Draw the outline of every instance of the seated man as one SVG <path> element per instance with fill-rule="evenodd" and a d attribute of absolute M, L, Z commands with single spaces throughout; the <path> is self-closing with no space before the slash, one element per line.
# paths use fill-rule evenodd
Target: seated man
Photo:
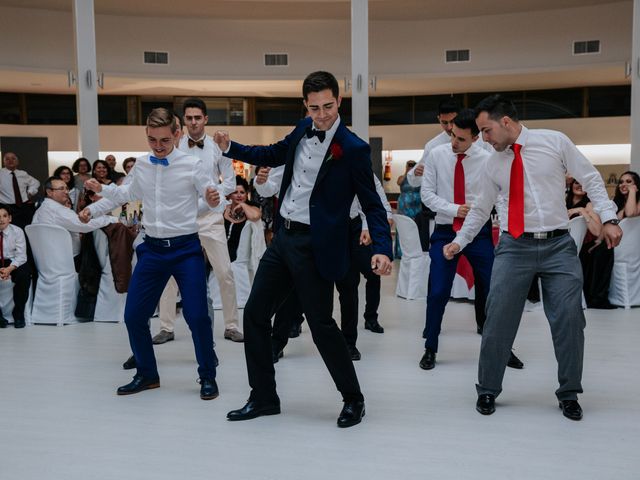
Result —
<path fill-rule="evenodd" d="M 11 224 L 12 217 L 7 206 L 0 205 L 0 283 L 7 281 L 13 282 L 13 296 L 14 306 L 12 314 L 15 328 L 23 328 L 25 324 L 24 311 L 28 296 L 28 291 L 31 277 L 29 268 L 27 264 L 27 252 L 25 236 L 23 230 Z M 5 328 L 8 323 L 0 310 L 0 328 Z"/>
<path fill-rule="evenodd" d="M 74 260 L 80 253 L 80 233 L 85 233 L 93 231 L 113 223 L 117 223 L 118 219 L 110 216 L 103 216 L 92 219 L 87 223 L 82 222 L 74 211 L 66 205 L 70 205 L 70 200 L 68 194 L 68 188 L 64 181 L 57 177 L 49 177 L 44 184 L 46 198 L 37 210 L 33 218 L 33 224 L 47 224 L 60 226 L 69 231 L 71 235 Z"/>

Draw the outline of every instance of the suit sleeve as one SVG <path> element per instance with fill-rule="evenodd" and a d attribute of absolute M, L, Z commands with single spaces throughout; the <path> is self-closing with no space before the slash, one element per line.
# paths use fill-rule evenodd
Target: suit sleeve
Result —
<path fill-rule="evenodd" d="M 227 152 L 223 153 L 224 156 L 252 164 L 262 166 L 277 167 L 286 163 L 287 155 L 290 146 L 292 134 L 302 126 L 298 125 L 294 130 L 283 139 L 276 143 L 266 146 L 249 146 L 237 143 L 232 141 Z"/>

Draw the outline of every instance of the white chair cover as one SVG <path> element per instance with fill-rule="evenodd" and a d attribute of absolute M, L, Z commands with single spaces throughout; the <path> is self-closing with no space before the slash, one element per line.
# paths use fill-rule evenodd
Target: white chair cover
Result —
<path fill-rule="evenodd" d="M 5 320 L 10 323 L 14 322 L 12 314 L 14 306 L 13 297 L 13 287 L 14 285 L 10 278 L 7 280 L 0 280 L 0 311 Z M 33 298 L 31 284 L 30 282 L 28 302 L 25 306 L 25 324 L 31 324 L 31 313 Z"/>
<path fill-rule="evenodd" d="M 460 275 L 457 272 L 454 277 L 451 293 L 451 298 L 460 299 L 464 299 L 475 300 L 475 285 L 470 288 L 469 290 L 466 280 Z"/>
<path fill-rule="evenodd" d="M 263 229 L 261 221 L 253 222 L 248 220 L 240 235 L 236 259 L 231 265 L 233 271 L 236 289 L 236 293 L 238 308 L 244 308 L 250 292 L 253 279 L 260 259 L 266 248 Z M 209 278 L 209 289 L 214 309 L 220 310 L 222 307 L 219 285 L 214 273 L 212 272 Z"/>
<path fill-rule="evenodd" d="M 583 216 L 577 216 L 569 221 L 569 232 L 575 243 L 577 248 L 578 253 L 580 252 L 583 242 L 587 232 L 587 225 Z"/>
<path fill-rule="evenodd" d="M 39 273 L 33 305 L 32 314 L 32 323 L 55 324 L 60 326 L 77 322 L 74 312 L 76 306 L 79 287 L 78 277 L 74 267 L 72 244 L 69 232 L 63 228 L 53 225 L 33 224 L 26 227 L 26 233 L 29 239 L 37 269 Z"/>
<path fill-rule="evenodd" d="M 409 300 L 426 298 L 428 282 L 429 266 L 429 256 L 427 252 L 423 252 L 421 247 L 417 225 L 412 219 L 404 215 L 394 214 L 393 217 L 397 228 L 398 236 L 402 252 L 396 290 L 396 295 Z"/>
<path fill-rule="evenodd" d="M 628 307 L 640 305 L 640 217 L 626 218 L 619 223 L 623 231 L 623 236 L 620 243 L 614 250 L 614 265 L 611 277 L 609 295 L 608 300 L 614 305 Z"/>
<path fill-rule="evenodd" d="M 102 270 L 94 317 L 94 321 L 111 322 L 124 322 L 124 310 L 127 293 L 118 293 L 115 289 L 114 281 L 109 254 L 108 238 L 102 230 L 98 229 L 93 232 L 94 242 L 96 251 Z"/>

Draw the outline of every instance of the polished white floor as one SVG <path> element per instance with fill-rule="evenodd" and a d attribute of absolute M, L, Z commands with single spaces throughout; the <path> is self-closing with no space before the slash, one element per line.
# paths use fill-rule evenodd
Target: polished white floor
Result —
<path fill-rule="evenodd" d="M 192 345 L 183 321 L 179 322 L 175 341 L 157 348 L 162 388 L 126 397 L 115 396 L 116 387 L 132 377 L 120 367 L 130 352 L 123 324 L 80 324 L 66 327 L 44 326 L 0 330 L 0 479 L 157 479 L 217 478 L 226 479 L 516 479 L 640 479 L 640 383 L 635 362 L 640 342 L 640 310 L 587 311 L 586 349 L 582 422 L 573 422 L 562 417 L 554 396 L 556 367 L 548 327 L 542 312 L 525 313 L 516 344 L 517 353 L 526 364 L 524 371 L 507 370 L 503 394 L 498 398 L 496 414 L 485 418 L 475 412 L 475 383 L 480 338 L 475 332 L 472 305 L 452 301 L 446 311 L 437 368 L 427 373 L 417 366 L 422 353 L 423 301 L 407 301 L 394 297 L 394 278 L 384 279 L 381 321 L 387 332 L 380 336 L 361 329 L 359 344 L 363 357 L 356 365 L 368 409 L 363 423 L 350 429 L 338 429 L 334 424 L 342 403 L 305 327 L 301 338 L 292 341 L 276 367 L 283 414 L 234 424 L 225 420 L 226 411 L 242 406 L 248 393 L 242 345 L 223 340 L 221 318 L 216 319 L 215 329 L 221 363 L 218 374 L 221 397 L 208 403 L 199 399 Z"/>

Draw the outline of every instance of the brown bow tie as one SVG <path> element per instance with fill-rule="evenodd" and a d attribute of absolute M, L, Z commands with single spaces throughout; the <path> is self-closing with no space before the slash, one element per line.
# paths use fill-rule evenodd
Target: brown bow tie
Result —
<path fill-rule="evenodd" d="M 188 138 L 188 144 L 189 148 L 194 148 L 192 147 L 196 146 L 201 149 L 205 148 L 204 147 L 204 140 L 197 141 L 193 140 L 190 138 Z"/>

